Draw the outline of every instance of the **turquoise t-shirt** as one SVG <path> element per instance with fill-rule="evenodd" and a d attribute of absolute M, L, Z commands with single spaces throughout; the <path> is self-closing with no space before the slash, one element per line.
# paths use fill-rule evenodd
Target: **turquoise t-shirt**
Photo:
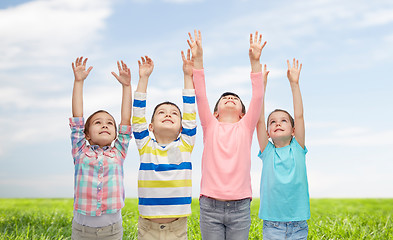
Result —
<path fill-rule="evenodd" d="M 297 221 L 308 220 L 310 217 L 310 208 L 305 156 L 308 150 L 305 146 L 304 150 L 295 139 L 294 137 L 289 145 L 281 148 L 276 148 L 270 141 L 264 150 L 263 153 L 259 152 L 258 157 L 262 159 L 263 163 L 260 190 L 260 203 L 259 218 L 272 221 Z"/>

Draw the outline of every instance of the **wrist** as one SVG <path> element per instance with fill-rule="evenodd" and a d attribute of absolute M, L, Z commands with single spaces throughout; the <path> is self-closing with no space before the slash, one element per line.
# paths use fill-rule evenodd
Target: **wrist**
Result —
<path fill-rule="evenodd" d="M 252 62 L 251 65 L 251 70 L 253 73 L 262 72 L 262 64 L 258 62 Z"/>

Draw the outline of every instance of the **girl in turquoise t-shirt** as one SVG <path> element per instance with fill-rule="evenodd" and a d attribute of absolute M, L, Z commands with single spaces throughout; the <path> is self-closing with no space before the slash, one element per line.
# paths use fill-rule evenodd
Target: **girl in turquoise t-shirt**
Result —
<path fill-rule="evenodd" d="M 264 220 L 263 225 L 263 239 L 307 239 L 308 231 L 307 221 L 310 217 L 310 209 L 305 157 L 307 150 L 305 146 L 305 129 L 303 113 L 303 106 L 299 84 L 299 77 L 302 66 L 297 60 L 293 59 L 293 65 L 287 60 L 288 67 L 287 74 L 290 84 L 293 96 L 294 114 L 294 119 L 287 111 L 279 109 L 274 110 L 268 117 L 266 126 L 264 120 L 264 103 L 263 105 L 260 119 L 257 125 L 257 134 L 260 147 L 260 151 L 258 155 L 263 161 L 263 166 L 261 180 L 259 217 Z M 265 64 L 263 76 L 265 89 L 266 88 L 268 71 Z M 268 141 L 270 137 L 272 142 Z"/>

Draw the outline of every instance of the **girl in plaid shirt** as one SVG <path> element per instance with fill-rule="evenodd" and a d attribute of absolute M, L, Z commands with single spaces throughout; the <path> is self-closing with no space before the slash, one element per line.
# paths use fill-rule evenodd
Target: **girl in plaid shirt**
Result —
<path fill-rule="evenodd" d="M 73 116 L 70 120 L 72 147 L 72 153 L 75 167 L 74 182 L 74 216 L 72 226 L 72 239 L 122 239 L 123 231 L 122 224 L 121 209 L 124 205 L 123 166 L 131 136 L 131 128 L 130 124 L 131 114 L 131 75 L 130 70 L 124 62 L 118 63 L 119 75 L 113 72 L 114 77 L 121 83 L 123 90 L 121 112 L 121 121 L 117 136 L 117 129 L 114 117 L 104 110 L 99 110 L 91 115 L 84 125 L 83 112 L 83 85 L 84 81 L 92 69 L 91 65 L 86 71 L 87 58 L 79 57 L 72 65 L 75 78 L 72 99 L 72 110 Z"/>

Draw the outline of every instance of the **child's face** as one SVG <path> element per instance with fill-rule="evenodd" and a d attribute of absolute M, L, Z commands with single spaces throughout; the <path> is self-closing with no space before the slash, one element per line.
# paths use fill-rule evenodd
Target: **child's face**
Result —
<path fill-rule="evenodd" d="M 90 122 L 90 126 L 86 135 L 86 139 L 89 141 L 90 145 L 99 145 L 100 147 L 109 146 L 110 146 L 113 141 L 116 137 L 116 132 L 115 121 L 112 117 L 112 116 L 107 113 L 103 112 L 98 112 L 100 113 L 96 113 L 91 119 Z"/>
<path fill-rule="evenodd" d="M 278 140 L 292 139 L 292 136 L 294 136 L 294 129 L 291 124 L 290 119 L 287 113 L 279 111 L 275 112 L 273 112 L 270 116 L 268 120 L 268 127 L 267 125 L 268 133 L 269 137 L 272 138 L 273 142 L 277 139 Z"/>
<path fill-rule="evenodd" d="M 228 96 L 223 96 L 220 100 L 217 107 L 217 111 L 214 114 L 216 118 L 221 114 L 219 113 L 228 112 L 232 112 L 239 115 L 239 119 L 241 119 L 242 118 L 244 114 L 242 112 L 242 104 L 239 98 L 233 95 L 226 95 Z"/>
<path fill-rule="evenodd" d="M 169 104 L 163 104 L 157 108 L 155 113 L 154 114 L 153 120 L 151 124 L 149 126 L 149 130 L 153 132 L 154 133 L 159 133 L 164 131 L 166 132 L 170 131 L 169 132 L 177 136 L 180 133 L 181 129 L 181 114 L 177 107 L 173 105 Z"/>

